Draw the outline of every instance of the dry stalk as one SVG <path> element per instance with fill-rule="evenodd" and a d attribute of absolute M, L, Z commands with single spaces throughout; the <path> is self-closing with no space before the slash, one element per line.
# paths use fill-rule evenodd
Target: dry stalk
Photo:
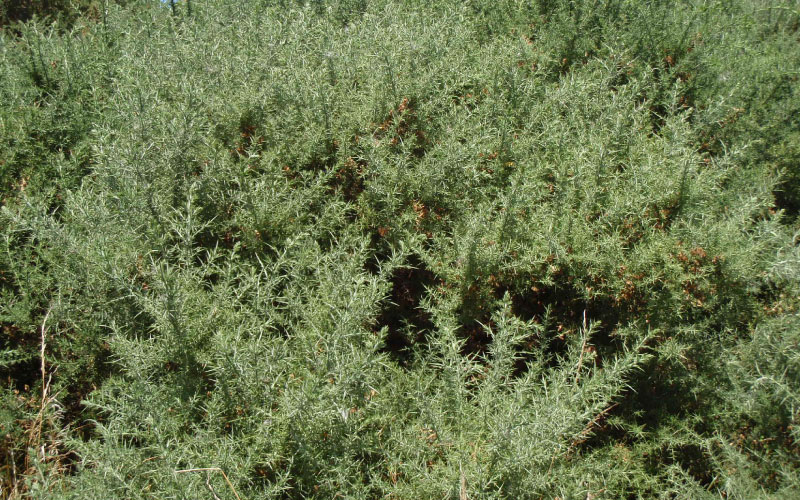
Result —
<path fill-rule="evenodd" d="M 586 347 L 588 336 L 586 317 L 586 311 L 584 308 L 583 315 L 583 340 L 580 352 L 578 363 L 576 368 L 576 372 L 574 382 L 576 385 L 579 381 L 580 377 L 580 372 L 582 365 L 583 358 Z"/>
<path fill-rule="evenodd" d="M 53 443 L 44 443 L 43 440 L 45 415 L 48 409 L 56 400 L 55 396 L 51 395 L 50 391 L 53 373 L 49 373 L 46 360 L 47 338 L 47 323 L 52 310 L 52 305 L 45 314 L 40 327 L 40 373 L 42 390 L 39 411 L 27 430 L 27 447 L 35 449 L 39 460 L 43 463 L 48 459 L 48 450 L 53 449 Z M 22 482 L 25 477 L 29 476 L 34 466 L 31 462 L 30 455 L 26 453 L 24 460 L 24 468 L 18 477 L 13 454 L 13 450 L 11 450 L 12 483 L 9 495 L 10 500 L 24 493 L 26 488 Z"/>
<path fill-rule="evenodd" d="M 462 469 L 460 472 L 460 483 L 459 500 L 468 500 L 466 478 L 464 473 Z"/>
<path fill-rule="evenodd" d="M 204 471 L 209 472 L 216 471 L 221 473 L 224 479 L 234 495 L 237 500 L 241 500 L 239 496 L 225 472 L 221 468 L 217 467 L 209 467 L 205 468 L 195 468 L 179 470 L 175 471 L 175 473 L 200 472 Z M 216 494 L 212 487 L 211 490 L 216 499 Z M 210 486 L 209 482 L 207 479 L 206 484 Z"/>
<path fill-rule="evenodd" d="M 52 373 L 48 374 L 46 362 L 47 334 L 47 322 L 52 311 L 52 307 L 47 310 L 40 327 L 41 336 L 40 339 L 40 369 L 42 389 L 40 408 L 37 416 L 33 423 L 29 437 L 29 446 L 34 447 L 40 452 L 40 458 L 43 462 L 46 457 L 45 446 L 41 443 L 43 431 L 43 423 L 46 410 L 55 398 L 49 395 Z M 30 467 L 26 457 L 26 469 Z"/>
<path fill-rule="evenodd" d="M 49 386 L 47 374 L 45 353 L 46 351 L 46 336 L 47 322 L 52 309 L 48 309 L 43 319 L 40 329 L 40 370 L 42 391 L 40 409 L 38 414 L 31 428 L 31 432 L 29 436 L 29 444 L 38 448 L 42 432 L 43 420 L 44 411 L 47 405 Z"/>
<path fill-rule="evenodd" d="M 568 450 L 567 451 L 567 455 L 571 454 L 571 453 L 575 447 L 586 441 L 590 433 L 605 416 L 619 404 L 617 403 L 613 403 L 597 414 L 572 441 Z"/>
<path fill-rule="evenodd" d="M 211 483 L 210 482 L 210 477 L 211 477 L 209 472 L 207 472 L 206 477 L 206 485 L 212 494 L 214 498 L 214 500 L 221 500 L 214 489 Z"/>

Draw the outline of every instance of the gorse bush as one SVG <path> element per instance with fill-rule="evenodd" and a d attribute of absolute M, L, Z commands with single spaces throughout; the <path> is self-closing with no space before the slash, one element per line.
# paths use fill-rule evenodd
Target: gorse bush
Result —
<path fill-rule="evenodd" d="M 30 21 L 2 35 L 0 133 L 1 247 L 2 492 L 11 498 L 793 498 L 800 491 L 798 312 L 798 87 L 800 7 L 792 1 L 640 2 L 590 0 L 571 2 L 153 2 L 103 3 L 100 16 L 81 16 L 69 27 Z"/>

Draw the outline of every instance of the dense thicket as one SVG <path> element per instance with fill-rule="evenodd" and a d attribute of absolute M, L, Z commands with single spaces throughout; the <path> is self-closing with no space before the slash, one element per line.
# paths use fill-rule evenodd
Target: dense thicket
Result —
<path fill-rule="evenodd" d="M 793 0 L 668 1 L 584 0 L 568 2 L 343 0 L 331 2 L 174 2 L 103 3 L 102 15 L 78 17 L 69 25 L 30 21 L 0 36 L 0 235 L 0 376 L 0 489 L 11 498 L 576 498 L 795 498 L 800 492 L 800 282 L 800 85 L 800 6 Z"/>
<path fill-rule="evenodd" d="M 37 19 L 52 23 L 57 23 L 63 27 L 69 27 L 80 17 L 99 19 L 104 6 L 109 3 L 108 0 L 6 0 L 0 6 L 0 28 L 14 30 L 17 23 L 22 23 Z M 124 0 L 115 2 L 125 4 Z"/>

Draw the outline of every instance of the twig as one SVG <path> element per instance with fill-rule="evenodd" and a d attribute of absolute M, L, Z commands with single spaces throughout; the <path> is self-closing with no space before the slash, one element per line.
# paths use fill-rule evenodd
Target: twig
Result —
<path fill-rule="evenodd" d="M 589 435 L 600 420 L 606 416 L 611 410 L 618 406 L 618 403 L 613 403 L 595 416 L 573 440 L 567 452 L 568 456 L 576 446 L 584 442 Z"/>
<path fill-rule="evenodd" d="M 556 458 L 556 454 L 554 453 L 551 458 L 551 461 L 547 471 L 546 475 L 549 476 L 552 470 Z"/>
<path fill-rule="evenodd" d="M 14 454 L 14 449 L 12 445 L 9 449 L 11 456 L 12 480 L 12 487 L 9 499 L 10 498 L 13 498 L 17 491 L 18 482 L 17 478 L 16 467 L 16 460 Z"/>
<path fill-rule="evenodd" d="M 216 493 L 213 487 L 210 482 L 210 474 L 211 473 L 207 472 L 206 479 L 206 484 L 210 491 L 211 491 L 212 495 L 214 498 L 214 500 L 221 500 Z"/>
<path fill-rule="evenodd" d="M 35 431 L 30 437 L 30 444 L 38 449 L 42 434 L 42 430 L 45 410 L 50 399 L 48 395 L 50 383 L 52 376 L 48 377 L 46 366 L 46 338 L 47 322 L 52 310 L 52 305 L 47 311 L 43 319 L 40 329 L 41 333 L 40 352 L 40 367 L 42 387 L 41 401 L 40 410 L 35 423 Z M 42 450 L 41 459 L 44 461 L 46 457 L 46 453 Z"/>
<path fill-rule="evenodd" d="M 468 500 L 466 478 L 464 473 L 460 465 L 460 483 L 459 500 Z"/>
<path fill-rule="evenodd" d="M 52 310 L 53 307 L 49 308 L 44 317 L 42 323 L 40 330 L 41 330 L 40 364 L 41 377 L 42 383 L 42 401 L 41 405 L 42 411 L 44 410 L 45 402 L 47 395 L 48 385 L 46 385 L 46 362 L 45 358 L 46 342 L 46 327 L 47 321 Z"/>
<path fill-rule="evenodd" d="M 580 376 L 580 371 L 582 366 L 582 362 L 586 345 L 588 339 L 588 335 L 586 321 L 586 311 L 584 308 L 583 315 L 583 339 L 576 371 L 574 383 L 577 384 L 579 380 Z"/>
<path fill-rule="evenodd" d="M 236 491 L 233 486 L 225 472 L 221 468 L 217 467 L 210 467 L 206 468 L 197 468 L 178 470 L 174 473 L 198 472 L 203 471 L 217 471 L 221 473 L 227 484 L 233 493 L 237 500 L 241 500 L 241 499 Z"/>

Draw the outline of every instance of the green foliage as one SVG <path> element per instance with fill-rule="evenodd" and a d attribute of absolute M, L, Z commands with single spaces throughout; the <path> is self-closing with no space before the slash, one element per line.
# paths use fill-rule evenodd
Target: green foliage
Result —
<path fill-rule="evenodd" d="M 12 498 L 790 498 L 798 494 L 798 406 L 800 402 L 798 188 L 798 5 L 789 1 L 671 2 L 596 1 L 410 2 L 348 1 L 332 2 L 104 2 L 101 16 L 76 17 L 73 24 L 24 23 L 0 38 L 0 191 L 0 271 L 2 492 Z"/>

